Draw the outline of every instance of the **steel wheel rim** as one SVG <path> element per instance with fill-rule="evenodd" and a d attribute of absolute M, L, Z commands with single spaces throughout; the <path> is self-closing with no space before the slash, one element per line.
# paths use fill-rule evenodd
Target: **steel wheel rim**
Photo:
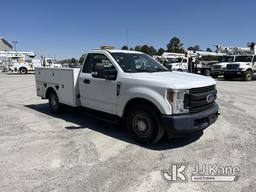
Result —
<path fill-rule="evenodd" d="M 132 124 L 133 129 L 137 135 L 144 138 L 149 136 L 150 134 L 151 125 L 149 121 L 145 116 L 141 114 L 136 114 L 138 115 L 135 115 L 133 119 Z"/>
<path fill-rule="evenodd" d="M 247 76 L 246 74 L 248 80 L 251 80 L 252 76 L 250 72 L 248 74 L 247 72 Z"/>
<path fill-rule="evenodd" d="M 58 107 L 58 100 L 56 96 L 55 95 L 51 95 L 50 103 L 51 103 L 52 108 L 56 110 Z"/>

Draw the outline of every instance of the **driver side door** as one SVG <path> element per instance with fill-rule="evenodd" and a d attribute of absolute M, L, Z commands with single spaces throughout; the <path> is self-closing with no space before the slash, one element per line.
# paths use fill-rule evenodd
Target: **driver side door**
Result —
<path fill-rule="evenodd" d="M 88 54 L 82 71 L 80 75 L 79 83 L 80 93 L 81 102 L 82 106 L 93 109 L 101 111 L 108 113 L 115 114 L 117 113 L 117 96 L 116 92 L 117 86 L 117 80 L 107 80 L 99 69 L 100 68 L 106 68 L 104 67 L 115 69 L 115 67 L 110 60 L 106 55 L 102 54 L 90 53 L 92 54 Z"/>

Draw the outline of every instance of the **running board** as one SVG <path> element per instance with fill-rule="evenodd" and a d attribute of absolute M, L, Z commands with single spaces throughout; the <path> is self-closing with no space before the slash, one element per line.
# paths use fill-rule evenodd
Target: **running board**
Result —
<path fill-rule="evenodd" d="M 89 109 L 82 109 L 82 110 L 81 114 L 96 119 L 107 122 L 112 124 L 116 124 L 120 123 L 120 118 L 114 115 L 109 114 L 107 113 L 96 111 Z"/>

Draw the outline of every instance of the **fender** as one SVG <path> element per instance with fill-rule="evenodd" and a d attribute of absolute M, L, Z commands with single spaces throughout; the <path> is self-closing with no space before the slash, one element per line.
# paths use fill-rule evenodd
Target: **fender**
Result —
<path fill-rule="evenodd" d="M 165 97 L 165 94 L 167 93 L 162 92 L 161 94 L 157 92 L 156 91 L 146 87 L 134 87 L 125 91 L 125 93 L 122 93 L 122 100 L 120 100 L 118 105 L 117 106 L 117 115 L 121 117 L 122 115 L 123 117 L 125 107 L 128 102 L 133 99 L 139 98 L 147 100 L 154 104 L 157 107 L 161 114 L 165 114 L 167 115 L 172 114 L 172 108 Z"/>

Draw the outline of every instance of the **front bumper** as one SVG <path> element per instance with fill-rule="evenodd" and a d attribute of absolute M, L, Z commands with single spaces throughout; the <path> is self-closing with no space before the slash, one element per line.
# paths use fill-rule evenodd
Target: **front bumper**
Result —
<path fill-rule="evenodd" d="M 225 70 L 224 75 L 234 77 L 243 77 L 244 75 L 244 71 L 226 71 Z"/>
<path fill-rule="evenodd" d="M 224 71 L 223 73 L 223 70 L 213 70 L 212 69 L 211 74 L 216 75 L 223 75 Z"/>
<path fill-rule="evenodd" d="M 167 133 L 169 138 L 178 137 L 183 135 L 200 131 L 205 129 L 215 122 L 217 120 L 218 116 L 218 112 L 219 108 L 217 104 L 215 104 L 211 109 L 198 113 L 193 114 L 177 115 L 169 116 L 171 115 L 162 115 L 162 125 L 164 129 L 165 129 Z"/>

